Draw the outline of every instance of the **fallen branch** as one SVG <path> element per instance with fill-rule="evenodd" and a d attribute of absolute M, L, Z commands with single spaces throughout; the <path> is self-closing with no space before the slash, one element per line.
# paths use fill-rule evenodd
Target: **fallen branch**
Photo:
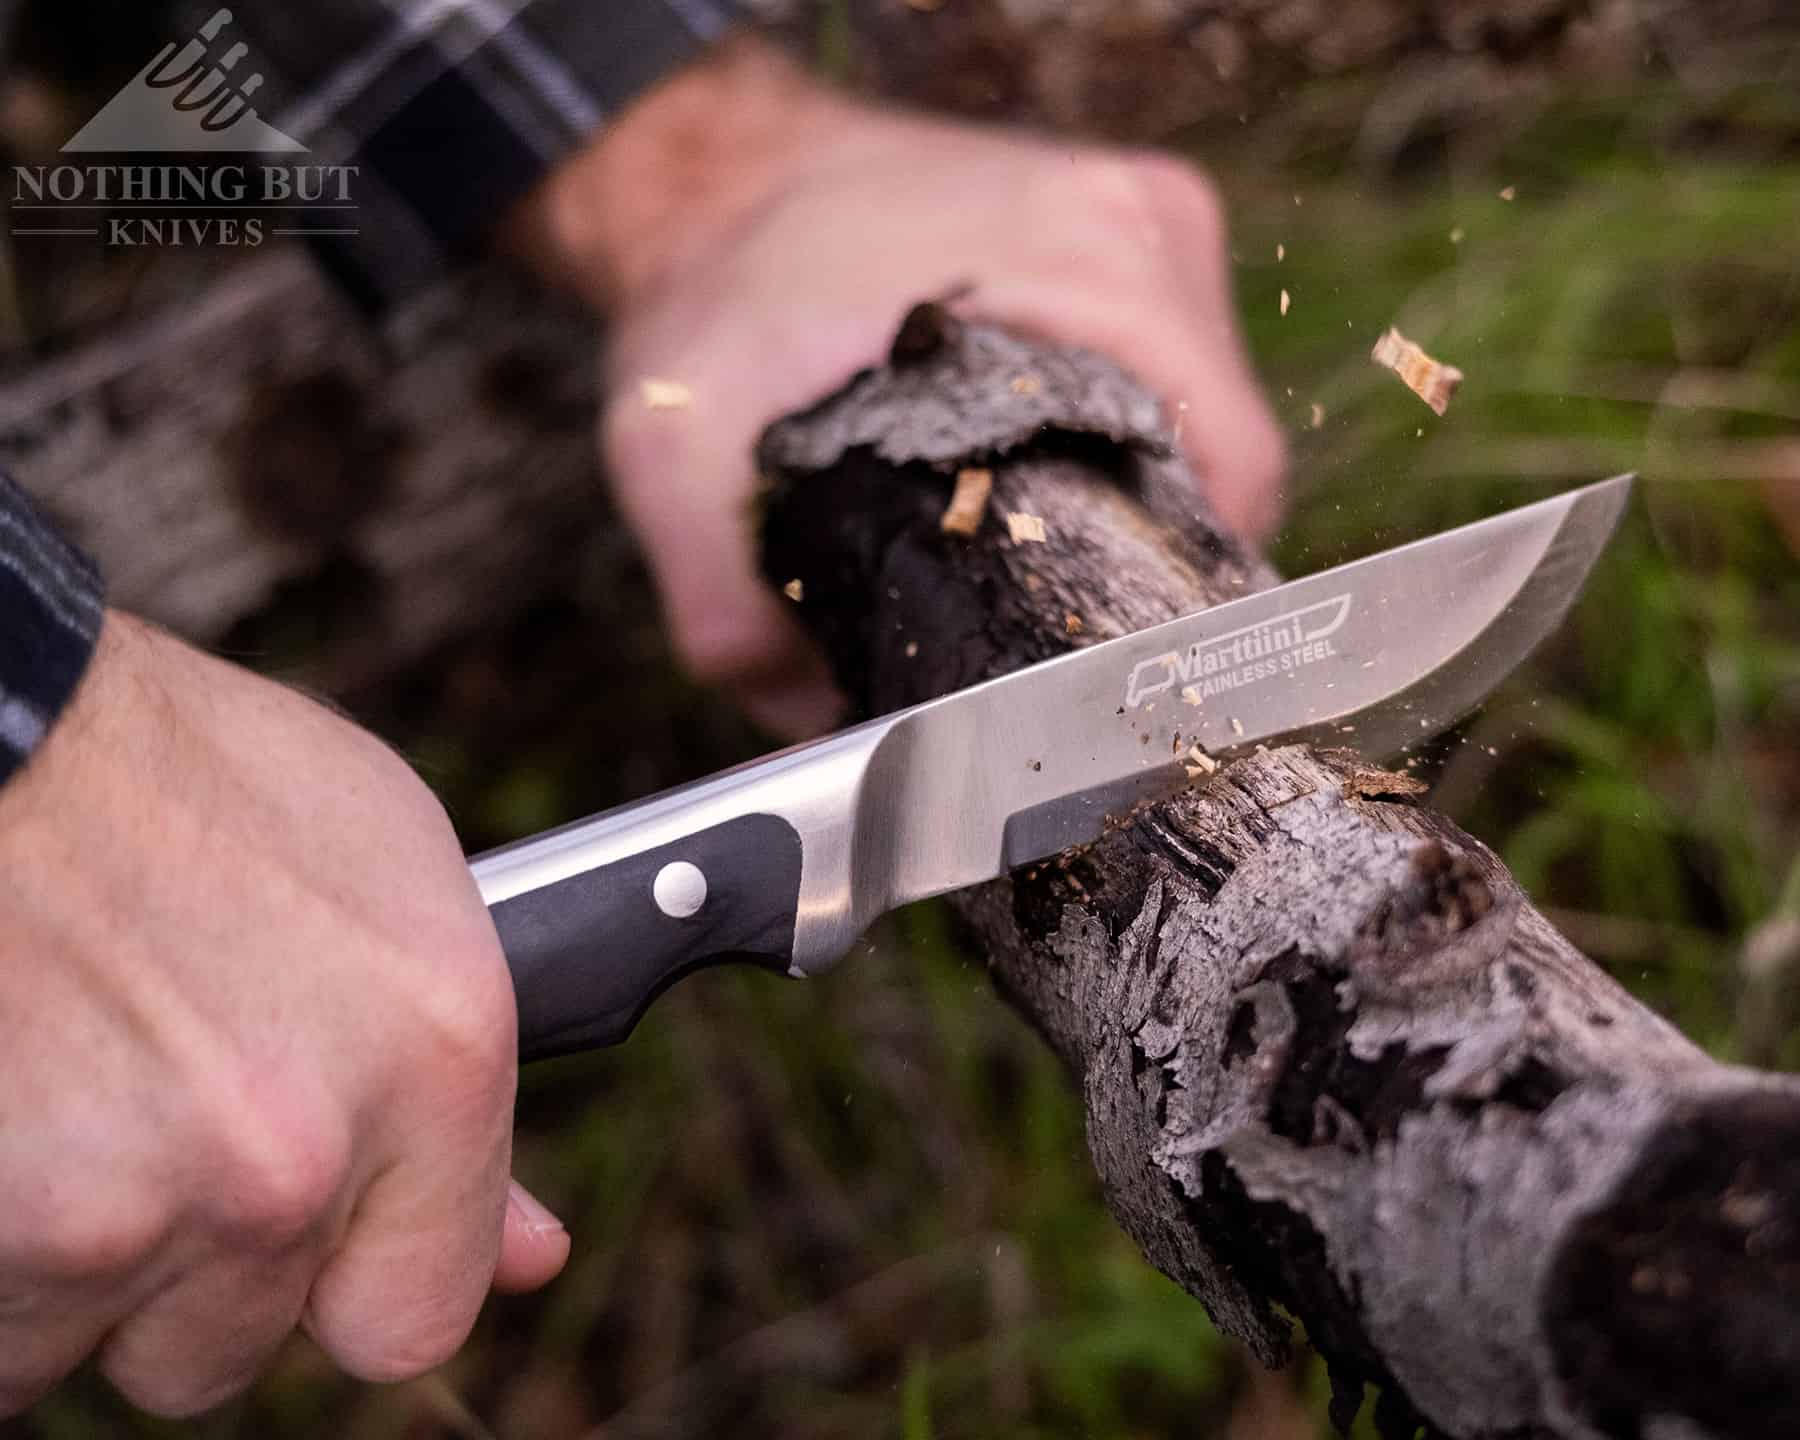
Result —
<path fill-rule="evenodd" d="M 1270 1364 L 1284 1357 L 1294 1315 L 1331 1367 L 1335 1419 L 1347 1426 L 1374 1382 L 1379 1427 L 1391 1436 L 1722 1437 L 1800 1433 L 1800 1083 L 1716 1064 L 1584 958 L 1539 914 L 1488 849 L 1415 801 L 1420 785 L 1349 754 L 1288 747 L 1238 760 L 1092 845 L 955 899 L 999 986 L 1073 1068 L 1085 1096 L 1090 1148 L 1113 1212 L 1150 1258 Z M 1035 347 L 924 307 L 908 319 L 892 363 L 764 437 L 766 574 L 802 581 L 806 616 L 847 688 L 869 712 L 885 711 L 1271 583 L 1270 570 L 1212 523 L 1145 393 L 1099 357 Z M 957 471 L 973 465 L 994 471 L 986 516 L 971 538 L 942 530 Z M 1043 544 L 1010 539 L 1008 513 L 1041 519 Z"/>

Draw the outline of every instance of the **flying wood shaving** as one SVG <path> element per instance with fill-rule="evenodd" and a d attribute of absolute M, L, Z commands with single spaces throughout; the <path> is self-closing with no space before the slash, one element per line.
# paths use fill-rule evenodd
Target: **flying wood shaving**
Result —
<path fill-rule="evenodd" d="M 1310 428 L 1314 430 L 1320 429 L 1324 423 L 1325 413 L 1323 406 L 1316 402 L 1312 402 L 1310 409 Z"/>
<path fill-rule="evenodd" d="M 791 600 L 798 603 L 804 599 L 804 587 L 802 579 L 796 578 L 783 585 L 783 593 Z"/>
<path fill-rule="evenodd" d="M 1515 186 L 1510 185 L 1505 187 L 1498 192 L 1498 198 L 1506 202 L 1511 202 L 1516 198 L 1517 190 Z"/>
<path fill-rule="evenodd" d="M 985 468 L 968 467 L 959 471 L 951 502 L 941 517 L 940 526 L 943 533 L 972 537 L 978 532 L 992 488 L 994 472 Z"/>
<path fill-rule="evenodd" d="M 1016 544 L 1027 543 L 1047 543 L 1047 536 L 1043 520 L 1038 516 L 1017 512 L 1010 512 L 1007 517 L 1011 539 Z"/>
<path fill-rule="evenodd" d="M 1081 634 L 1085 628 L 1079 615 L 1072 611 L 1065 614 L 1065 631 L 1067 635 L 1072 636 Z"/>
<path fill-rule="evenodd" d="M 1197 779 L 1215 773 L 1220 764 L 1197 744 L 1192 745 L 1182 758 L 1182 762 L 1190 779 Z"/>
<path fill-rule="evenodd" d="M 650 378 L 644 378 L 640 384 L 641 395 L 647 408 L 654 410 L 688 409 L 692 407 L 694 398 L 690 387 L 680 381 Z"/>
<path fill-rule="evenodd" d="M 1396 329 L 1390 328 L 1378 340 L 1370 356 L 1377 363 L 1393 371 L 1439 416 L 1444 415 L 1454 394 L 1465 376 L 1458 368 L 1437 361 Z"/>
<path fill-rule="evenodd" d="M 1038 377 L 1028 374 L 1023 374 L 1014 378 L 1010 383 L 1010 389 L 1015 395 L 1028 396 L 1038 394 L 1041 388 L 1041 382 Z"/>
<path fill-rule="evenodd" d="M 1281 315 L 1286 316 L 1289 311 L 1291 303 L 1291 298 L 1289 292 L 1284 288 L 1280 293 L 1279 306 Z"/>

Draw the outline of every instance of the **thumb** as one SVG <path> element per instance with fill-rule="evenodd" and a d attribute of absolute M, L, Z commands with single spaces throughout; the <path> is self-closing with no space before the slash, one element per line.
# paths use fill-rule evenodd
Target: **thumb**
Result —
<path fill-rule="evenodd" d="M 524 1293 L 538 1289 L 554 1278 L 563 1268 L 570 1254 L 571 1240 L 562 1222 L 516 1180 L 510 1183 L 499 1257 L 492 1283 L 494 1290 L 503 1293 Z"/>

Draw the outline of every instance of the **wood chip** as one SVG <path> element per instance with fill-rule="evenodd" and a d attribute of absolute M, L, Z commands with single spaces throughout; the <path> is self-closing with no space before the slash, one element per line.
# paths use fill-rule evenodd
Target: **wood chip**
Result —
<path fill-rule="evenodd" d="M 802 601 L 804 597 L 804 587 L 802 579 L 796 578 L 786 583 L 783 587 L 783 593 L 791 600 L 797 603 Z"/>
<path fill-rule="evenodd" d="M 1373 766 L 1359 766 L 1345 778 L 1344 793 L 1348 796 L 1372 799 L 1410 797 L 1428 792 L 1429 786 L 1418 778 Z M 1408 768 L 1417 764 L 1417 759 L 1407 761 Z"/>
<path fill-rule="evenodd" d="M 1072 636 L 1081 634 L 1085 628 L 1079 615 L 1071 611 L 1065 614 L 1065 631 L 1067 635 Z"/>
<path fill-rule="evenodd" d="M 1498 198 L 1506 202 L 1511 202 L 1516 198 L 1517 190 L 1515 186 L 1509 185 L 1498 191 Z"/>
<path fill-rule="evenodd" d="M 1285 245 L 1278 243 L 1276 250 L 1276 256 L 1278 263 L 1285 261 Z"/>
<path fill-rule="evenodd" d="M 645 378 L 640 383 L 641 396 L 646 407 L 653 410 L 684 410 L 692 408 L 694 399 L 691 389 L 683 382 L 663 379 Z"/>
<path fill-rule="evenodd" d="M 919 652 L 919 643 L 916 641 L 909 641 L 905 648 L 905 654 L 908 659 L 915 658 Z"/>
<path fill-rule="evenodd" d="M 1029 543 L 1047 543 L 1047 535 L 1043 520 L 1038 516 L 1017 512 L 1012 512 L 1006 517 L 1012 541 L 1016 544 Z"/>
<path fill-rule="evenodd" d="M 1325 413 L 1323 406 L 1316 402 L 1312 402 L 1310 409 L 1310 428 L 1314 430 L 1320 429 L 1324 423 Z"/>
<path fill-rule="evenodd" d="M 1028 396 L 1038 394 L 1041 388 L 1041 383 L 1037 376 L 1026 374 L 1014 377 L 1010 384 L 1011 393 L 1023 396 Z"/>
<path fill-rule="evenodd" d="M 1453 228 L 1449 233 L 1449 242 L 1453 245 L 1460 245 L 1465 237 L 1465 232 L 1463 228 L 1459 226 Z"/>
<path fill-rule="evenodd" d="M 1215 773 L 1219 768 L 1219 763 L 1197 744 L 1192 745 L 1181 760 L 1191 780 Z"/>
<path fill-rule="evenodd" d="M 967 467 L 958 472 L 955 489 L 949 505 L 941 517 L 940 526 L 942 533 L 973 537 L 979 530 L 993 485 L 993 472 L 988 468 Z"/>
<path fill-rule="evenodd" d="M 1284 288 L 1280 293 L 1279 307 L 1281 316 L 1286 316 L 1289 311 L 1291 303 L 1291 298 L 1289 292 Z"/>
<path fill-rule="evenodd" d="M 1465 376 L 1459 369 L 1436 360 L 1396 329 L 1390 328 L 1378 340 L 1370 356 L 1377 363 L 1393 371 L 1439 416 L 1445 414 L 1451 399 Z"/>

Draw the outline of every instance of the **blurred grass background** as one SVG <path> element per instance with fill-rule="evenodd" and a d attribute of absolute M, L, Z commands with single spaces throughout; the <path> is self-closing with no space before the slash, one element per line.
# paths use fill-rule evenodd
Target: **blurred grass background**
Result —
<path fill-rule="evenodd" d="M 1623 469 L 1645 476 L 1628 522 L 1572 622 L 1475 719 L 1416 757 L 1440 807 L 1499 850 L 1534 896 L 1595 959 L 1720 1056 L 1800 1063 L 1791 971 L 1800 897 L 1800 54 L 1778 31 L 1708 44 L 1703 23 L 1687 51 L 1614 65 L 1603 84 L 1570 67 L 1472 114 L 1412 102 L 1420 76 L 1397 62 L 1298 77 L 1248 112 L 1148 127 L 1208 165 L 1230 203 L 1239 304 L 1261 373 L 1293 439 L 1292 518 L 1275 552 L 1290 573 L 1324 566 Z M 543 1296 L 493 1302 L 466 1352 L 435 1377 L 386 1391 L 345 1382 L 303 1341 L 248 1399 L 189 1427 L 142 1420 L 86 1378 L 2 1432 L 38 1436 L 441 1436 L 1298 1437 L 1325 1433 L 1318 1367 L 1263 1378 L 1213 1332 L 1200 1308 L 1145 1266 L 1103 1213 L 1074 1090 L 928 905 L 889 918 L 833 977 L 806 987 L 729 974 L 705 975 L 667 995 L 623 1050 L 534 1068 L 522 1080 L 517 1170 L 570 1224 L 576 1248 L 567 1274 Z M 588 608 L 556 602 L 357 705 L 439 786 L 473 850 L 756 753 L 760 741 L 676 675 L 643 615 L 643 578 L 627 555 Z M 1366 356 L 1389 323 L 1468 375 L 1442 421 Z M 824 69 L 872 85 L 851 9 L 823 3 L 795 21 Z M 635 618 L 606 667 L 590 662 L 594 609 Z M 979 110 L 1031 112 L 985 90 Z"/>

